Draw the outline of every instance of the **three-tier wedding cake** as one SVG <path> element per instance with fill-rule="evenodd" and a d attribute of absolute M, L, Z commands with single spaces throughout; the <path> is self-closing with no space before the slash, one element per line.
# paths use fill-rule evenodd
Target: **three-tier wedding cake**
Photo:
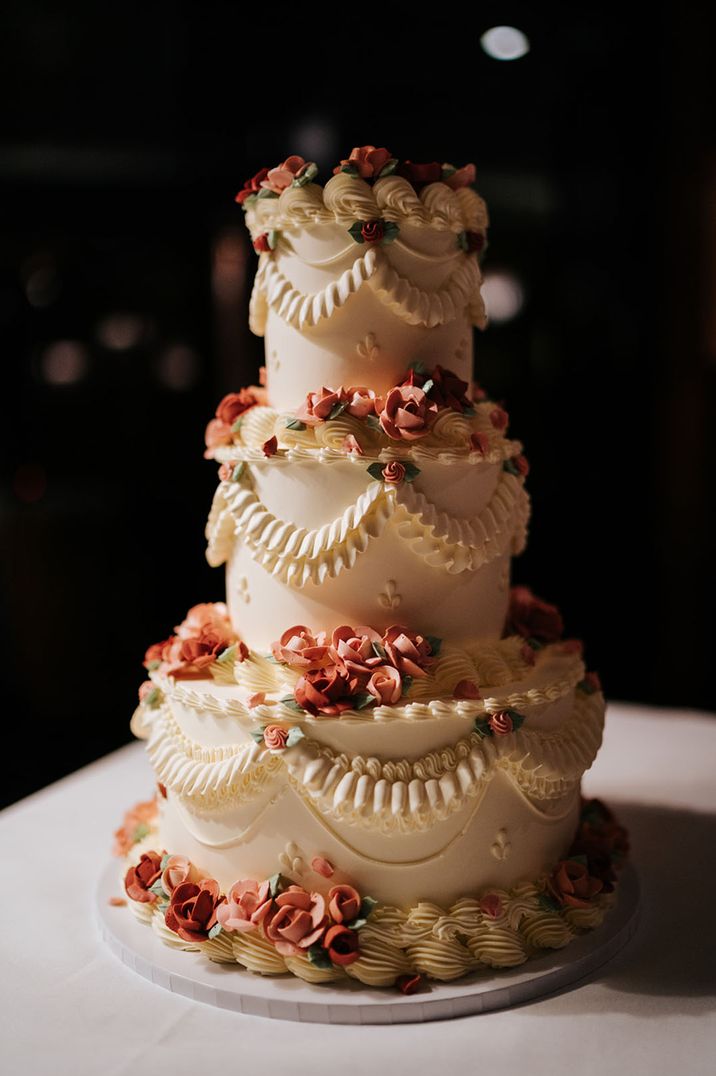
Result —
<path fill-rule="evenodd" d="M 264 974 L 292 973 L 313 982 L 346 979 L 412 991 L 429 979 L 452 980 L 471 970 L 511 966 L 599 924 L 614 899 L 616 869 L 626 852 L 625 833 L 602 803 L 580 799 L 580 781 L 601 743 L 605 704 L 597 675 L 586 671 L 581 643 L 564 637 L 560 612 L 524 587 L 510 587 L 510 562 L 525 546 L 529 509 L 521 444 L 507 435 L 507 412 L 473 382 L 473 326 L 484 327 L 480 264 L 488 223 L 485 203 L 474 190 L 475 168 L 395 160 L 386 149 L 356 147 L 322 187 L 314 164 L 295 156 L 252 177 L 238 195 L 259 260 L 250 308 L 251 329 L 265 338 L 266 365 L 260 384 L 224 396 L 206 430 L 206 456 L 221 465 L 207 532 L 209 563 L 226 566 L 227 603 L 195 605 L 168 639 L 149 648 L 133 731 L 145 740 L 158 783 L 157 797 L 130 810 L 117 836 L 130 906 L 166 943 Z"/>

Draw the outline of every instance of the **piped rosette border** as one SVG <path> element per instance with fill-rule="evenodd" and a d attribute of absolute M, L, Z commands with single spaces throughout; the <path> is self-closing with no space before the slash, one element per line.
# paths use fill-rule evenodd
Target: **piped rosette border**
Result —
<path fill-rule="evenodd" d="M 355 980 L 372 987 L 396 986 L 405 993 L 429 988 L 429 980 L 450 981 L 472 971 L 515 967 L 544 949 L 561 949 L 575 937 L 600 925 L 616 898 L 618 874 L 628 855 L 628 836 L 611 811 L 599 800 L 583 801 L 577 832 L 563 859 L 547 867 L 541 875 L 506 890 L 490 887 L 462 897 L 446 909 L 428 900 L 401 909 L 364 895 L 319 852 L 297 879 L 280 871 L 265 880 L 239 879 L 224 893 L 216 880 L 206 876 L 184 855 L 157 850 L 157 804 L 145 803 L 132 809 L 115 835 L 115 852 L 125 857 L 124 896 L 111 901 L 115 906 L 127 903 L 137 919 L 149 925 L 165 945 L 202 954 L 207 959 L 266 975 L 290 973 L 313 983 Z"/>

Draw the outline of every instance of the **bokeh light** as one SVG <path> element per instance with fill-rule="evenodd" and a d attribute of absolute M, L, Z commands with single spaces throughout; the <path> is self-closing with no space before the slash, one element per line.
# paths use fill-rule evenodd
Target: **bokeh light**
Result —
<path fill-rule="evenodd" d="M 48 384 L 55 386 L 60 386 L 73 384 L 81 380 L 86 376 L 89 366 L 89 359 L 87 349 L 81 342 L 73 340 L 59 340 L 49 345 L 42 353 L 40 361 L 40 368 L 42 379 Z"/>
<path fill-rule="evenodd" d="M 486 31 L 480 38 L 481 45 L 486 54 L 495 60 L 508 61 L 519 59 L 526 55 L 530 49 L 529 41 L 523 32 L 513 26 L 496 26 Z"/>
<path fill-rule="evenodd" d="M 524 290 L 519 280 L 515 274 L 506 270 L 497 270 L 485 273 L 482 289 L 482 294 L 485 304 L 489 321 L 493 323 L 503 323 L 513 319 L 521 310 L 524 304 Z"/>

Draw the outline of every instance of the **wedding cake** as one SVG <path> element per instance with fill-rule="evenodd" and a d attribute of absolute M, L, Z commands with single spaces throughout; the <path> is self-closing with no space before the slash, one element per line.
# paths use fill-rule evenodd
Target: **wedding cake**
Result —
<path fill-rule="evenodd" d="M 486 205 L 474 189 L 475 167 L 396 160 L 385 148 L 355 148 L 321 186 L 315 164 L 294 156 L 252 177 L 237 195 L 259 260 L 250 307 L 250 327 L 266 341 L 261 383 L 224 396 L 206 430 L 206 457 L 219 463 L 219 482 L 206 528 L 209 564 L 226 566 L 226 603 L 196 604 L 166 640 L 150 647 L 132 731 L 145 741 L 158 786 L 156 798 L 132 808 L 116 836 L 128 904 L 166 943 L 261 974 L 292 973 L 312 982 L 347 980 L 411 990 L 472 971 L 512 966 L 600 924 L 615 895 L 616 871 L 626 852 L 625 834 L 603 803 L 581 800 L 580 781 L 601 745 L 605 703 L 596 673 L 586 671 L 581 642 L 566 638 L 558 609 L 510 581 L 510 559 L 524 549 L 529 515 L 527 464 L 520 443 L 508 435 L 508 413 L 473 381 L 473 326 L 485 327 L 480 265 L 488 224 Z"/>

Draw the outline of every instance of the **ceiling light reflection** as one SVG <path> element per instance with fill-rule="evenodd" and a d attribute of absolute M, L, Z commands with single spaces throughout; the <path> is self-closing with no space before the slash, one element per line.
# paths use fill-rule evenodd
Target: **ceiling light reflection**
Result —
<path fill-rule="evenodd" d="M 501 61 L 509 61 L 521 58 L 529 52 L 530 48 L 529 40 L 523 32 L 513 26 L 496 26 L 486 31 L 480 38 L 480 42 L 483 49 L 491 58 Z"/>

